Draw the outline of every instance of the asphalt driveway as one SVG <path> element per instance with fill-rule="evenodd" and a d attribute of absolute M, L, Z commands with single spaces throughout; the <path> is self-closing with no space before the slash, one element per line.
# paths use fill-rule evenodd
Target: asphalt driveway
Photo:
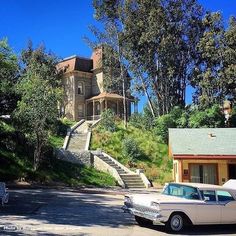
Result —
<path fill-rule="evenodd" d="M 122 193 L 107 192 L 103 193 L 94 191 L 75 191 L 68 189 L 59 190 L 47 189 L 19 189 L 10 192 L 10 200 L 8 204 L 0 208 L 0 235 L 77 235 L 81 236 L 88 235 L 109 235 L 114 236 L 118 235 L 125 236 L 146 236 L 167 235 L 164 230 L 164 226 L 155 226 L 147 228 L 138 226 L 132 216 L 123 213 L 121 209 L 123 198 Z M 236 225 L 226 225 L 222 226 L 205 226 L 188 228 L 182 235 L 236 235 Z"/>

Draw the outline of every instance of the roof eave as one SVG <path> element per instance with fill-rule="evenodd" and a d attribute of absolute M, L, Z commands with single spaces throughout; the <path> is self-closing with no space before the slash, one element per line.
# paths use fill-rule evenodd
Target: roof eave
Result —
<path fill-rule="evenodd" d="M 236 159 L 236 154 L 226 155 L 218 155 L 214 154 L 210 155 L 198 154 L 172 154 L 173 158 L 176 159 L 202 159 L 200 160 L 204 159 L 208 160 L 225 159 Z"/>

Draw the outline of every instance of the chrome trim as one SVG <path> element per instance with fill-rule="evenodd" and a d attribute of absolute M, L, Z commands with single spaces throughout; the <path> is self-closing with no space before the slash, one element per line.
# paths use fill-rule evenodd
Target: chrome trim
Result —
<path fill-rule="evenodd" d="M 190 202 L 192 203 L 187 203 L 179 202 L 181 203 L 175 202 L 167 202 L 169 203 L 165 202 L 167 203 L 164 202 L 160 204 L 165 205 L 219 205 L 219 203 L 215 201 L 213 202 L 208 202 L 210 203 L 204 202 L 200 203 L 196 203 Z"/>
<path fill-rule="evenodd" d="M 128 208 L 128 207 L 124 205 L 122 208 L 122 211 L 123 209 L 125 213 L 129 213 L 129 214 L 145 218 L 146 219 L 150 220 L 154 223 L 152 224 L 160 224 L 163 222 L 161 221 L 162 215 L 156 211 L 155 213 L 153 212 L 144 212 L 137 210 L 134 208 Z"/>

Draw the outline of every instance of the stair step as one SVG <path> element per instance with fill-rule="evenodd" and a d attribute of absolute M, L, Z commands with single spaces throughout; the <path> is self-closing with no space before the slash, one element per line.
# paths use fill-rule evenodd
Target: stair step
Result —
<path fill-rule="evenodd" d="M 126 183 L 125 181 L 125 185 L 130 186 L 144 186 L 144 184 L 142 183 Z"/>
<path fill-rule="evenodd" d="M 144 184 L 126 184 L 125 182 L 125 185 L 129 187 L 132 186 L 144 186 Z"/>
<path fill-rule="evenodd" d="M 137 176 L 132 177 L 134 176 L 131 177 L 123 175 L 120 177 L 123 179 L 141 179 L 139 178 L 141 177 Z"/>
<path fill-rule="evenodd" d="M 125 182 L 125 186 L 130 187 L 145 187 L 144 184 L 126 184 Z"/>
<path fill-rule="evenodd" d="M 130 179 L 125 179 L 127 180 L 121 179 L 126 183 L 142 183 L 144 182 L 140 179 L 134 179 L 136 180 Z"/>
<path fill-rule="evenodd" d="M 143 181 L 139 178 L 126 178 L 120 177 L 123 178 L 121 179 L 125 181 L 127 180 L 138 181 L 136 180 Z"/>
<path fill-rule="evenodd" d="M 129 178 L 140 178 L 140 176 L 139 175 L 135 175 L 125 174 L 127 175 L 123 175 L 120 177 Z"/>
<path fill-rule="evenodd" d="M 103 160 L 105 162 L 111 165 L 115 165 L 118 166 L 116 163 L 112 162 L 105 161 Z"/>
<path fill-rule="evenodd" d="M 143 182 L 124 182 L 126 186 L 127 185 L 144 185 Z"/>
<path fill-rule="evenodd" d="M 117 169 L 122 169 L 123 170 L 120 166 L 116 165 L 109 165 Z"/>
<path fill-rule="evenodd" d="M 135 188 L 139 189 L 138 188 L 142 189 L 146 187 L 144 186 L 126 186 L 126 188 L 133 189 L 137 189 Z"/>

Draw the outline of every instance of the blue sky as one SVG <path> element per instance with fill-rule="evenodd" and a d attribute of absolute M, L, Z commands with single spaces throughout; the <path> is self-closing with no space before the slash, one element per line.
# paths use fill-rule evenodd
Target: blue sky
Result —
<path fill-rule="evenodd" d="M 30 38 L 35 46 L 43 42 L 47 49 L 52 51 L 61 58 L 76 54 L 85 57 L 90 57 L 92 51 L 84 42 L 82 38 L 85 36 L 93 37 L 92 36 L 88 29 L 88 24 L 96 24 L 93 18 L 92 0 L 42 0 L 38 1 L 28 0 L 2 0 L 0 7 L 0 38 L 7 37 L 10 45 L 16 53 L 19 53 L 22 49 L 26 47 L 28 41 Z M 216 11 L 222 11 L 225 21 L 232 15 L 236 16 L 236 0 L 198 0 L 207 10 Z M 187 100 L 188 104 L 191 100 L 191 90 L 188 90 Z M 141 98 L 139 106 L 141 110 L 146 99 Z"/>

